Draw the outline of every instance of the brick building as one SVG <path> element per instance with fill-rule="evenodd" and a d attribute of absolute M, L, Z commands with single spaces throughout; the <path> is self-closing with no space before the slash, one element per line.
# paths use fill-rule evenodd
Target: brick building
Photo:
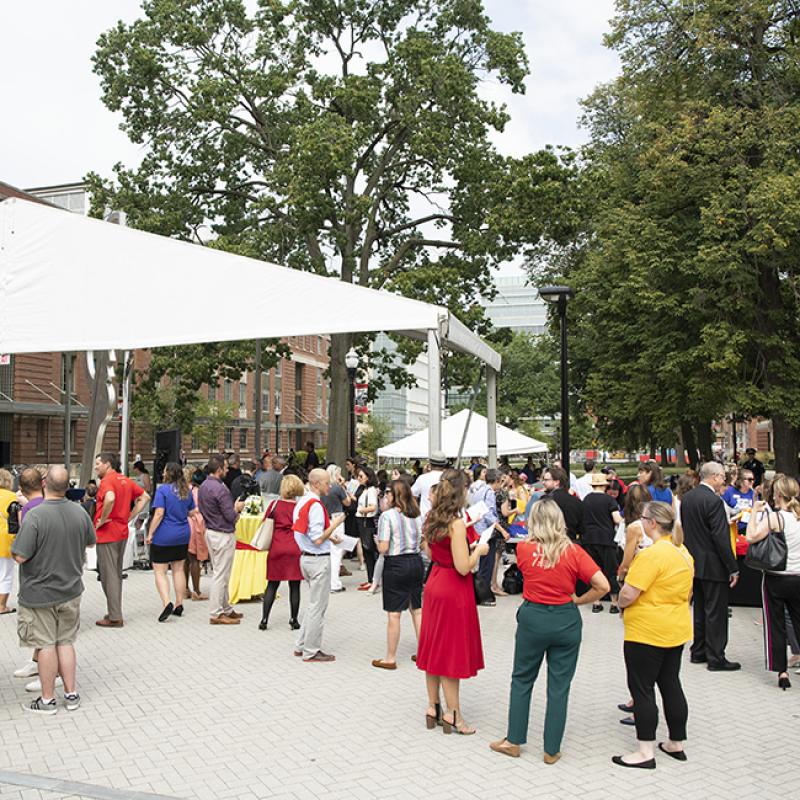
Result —
<path fill-rule="evenodd" d="M 201 388 L 202 395 L 233 406 L 233 416 L 212 451 L 232 450 L 246 457 L 256 456 L 265 449 L 275 450 L 276 443 L 281 452 L 288 452 L 289 448 L 302 449 L 309 440 L 322 447 L 326 442 L 329 393 L 324 373 L 328 365 L 329 337 L 304 336 L 285 339 L 291 351 L 291 357 L 280 361 L 278 367 L 262 373 L 262 443 L 255 442 L 255 381 L 253 372 L 243 375 L 239 381 L 225 381 L 217 389 Z M 65 449 L 66 353 L 44 353 L 9 355 L 0 354 L 0 465 L 64 463 Z M 90 382 L 83 354 L 71 354 L 72 363 L 70 440 L 72 464 L 77 467 L 83 453 L 90 401 Z M 85 213 L 88 206 L 83 185 L 79 184 L 34 188 L 35 196 L 0 182 L 0 200 L 13 197 L 56 205 L 74 213 Z M 138 453 L 150 464 L 155 453 L 155 428 L 150 424 L 132 419 L 130 436 L 130 459 Z M 184 456 L 191 462 L 199 463 L 209 456 L 209 451 L 191 431 L 183 433 Z M 120 446 L 120 421 L 118 412 L 107 426 L 103 448 L 117 453 Z M 135 351 L 134 368 L 145 369 L 149 356 L 148 351 Z"/>

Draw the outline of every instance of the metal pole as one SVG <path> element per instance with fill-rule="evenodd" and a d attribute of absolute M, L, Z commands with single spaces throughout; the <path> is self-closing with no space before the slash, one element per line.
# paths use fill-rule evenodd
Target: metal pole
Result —
<path fill-rule="evenodd" d="M 275 455 L 279 455 L 279 421 L 280 415 L 276 413 L 275 416 Z"/>
<path fill-rule="evenodd" d="M 733 441 L 733 461 L 738 464 L 737 439 L 737 419 L 735 413 L 732 417 Z"/>
<path fill-rule="evenodd" d="M 561 348 L 561 447 L 562 465 L 569 475 L 570 469 L 569 424 L 568 366 L 567 328 L 566 309 L 566 297 L 561 297 L 558 301 L 558 310 L 560 318 Z"/>
<path fill-rule="evenodd" d="M 72 383 L 72 353 L 67 351 L 64 355 L 65 360 L 64 401 L 64 437 L 65 447 L 64 464 L 68 474 L 71 467 L 71 411 L 72 399 L 71 395 Z M 48 447 L 48 458 L 49 456 L 49 445 Z"/>
<path fill-rule="evenodd" d="M 128 468 L 129 435 L 130 431 L 130 395 L 133 355 L 133 351 L 124 351 L 123 356 L 122 391 L 122 410 L 121 425 L 120 454 L 121 474 L 127 474 Z"/>
<path fill-rule="evenodd" d="M 254 401 L 254 419 L 255 437 L 254 454 L 259 463 L 263 449 L 263 445 L 261 440 L 262 418 L 262 340 L 257 338 L 255 353 L 255 373 L 254 390 L 255 394 Z"/>
<path fill-rule="evenodd" d="M 427 334 L 428 374 L 429 437 L 428 456 L 434 451 L 441 451 L 441 377 L 440 349 L 437 329 L 429 329 Z"/>
<path fill-rule="evenodd" d="M 487 366 L 486 374 L 487 388 L 487 427 L 488 465 L 490 469 L 497 469 L 497 373 L 493 368 Z"/>
<path fill-rule="evenodd" d="M 357 370 L 348 368 L 349 390 L 349 412 L 348 416 L 349 422 L 349 450 L 348 455 L 355 458 L 356 450 L 356 428 L 355 405 L 355 383 Z"/>

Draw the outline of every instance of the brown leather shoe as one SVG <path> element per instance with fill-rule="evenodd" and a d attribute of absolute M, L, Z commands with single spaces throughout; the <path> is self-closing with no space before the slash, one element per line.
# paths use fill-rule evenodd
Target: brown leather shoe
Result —
<path fill-rule="evenodd" d="M 373 667 L 388 670 L 396 670 L 398 665 L 394 662 L 387 662 L 381 659 L 376 659 L 371 662 Z"/>
<path fill-rule="evenodd" d="M 509 742 L 505 739 L 489 743 L 490 749 L 496 752 L 507 755 L 514 758 L 520 757 L 520 746 Z"/>
<path fill-rule="evenodd" d="M 313 656 L 309 658 L 304 658 L 303 661 L 307 663 L 321 663 L 332 662 L 336 660 L 336 657 L 333 655 L 324 653 L 320 650 Z"/>
<path fill-rule="evenodd" d="M 245 616 L 242 614 L 237 612 L 232 610 L 233 611 L 231 611 L 224 615 L 225 616 L 231 619 L 238 620 L 242 619 Z"/>
<path fill-rule="evenodd" d="M 352 576 L 352 573 L 343 565 L 341 565 L 340 568 L 339 576 L 341 577 L 346 576 Z"/>
<path fill-rule="evenodd" d="M 303 653 L 302 651 L 294 650 L 293 652 L 293 656 L 296 657 L 302 657 Z"/>
<path fill-rule="evenodd" d="M 550 765 L 555 764 L 561 757 L 561 753 L 559 752 L 553 755 L 551 755 L 545 752 L 543 756 L 544 763 Z"/>
<path fill-rule="evenodd" d="M 96 626 L 108 628 L 120 628 L 124 626 L 123 620 L 111 620 L 107 616 L 102 619 L 95 622 Z"/>
<path fill-rule="evenodd" d="M 231 617 L 229 616 L 222 615 L 218 616 L 209 618 L 209 623 L 213 625 L 236 625 L 240 624 L 240 619 Z"/>

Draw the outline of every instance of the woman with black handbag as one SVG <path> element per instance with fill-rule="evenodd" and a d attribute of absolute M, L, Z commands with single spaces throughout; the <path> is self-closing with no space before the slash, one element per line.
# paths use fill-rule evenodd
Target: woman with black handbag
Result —
<path fill-rule="evenodd" d="M 376 476 L 374 471 L 366 466 L 360 466 L 357 473 L 357 478 L 361 491 L 358 495 L 358 500 L 356 512 L 356 520 L 359 538 L 361 542 L 367 573 L 367 580 L 357 588 L 361 591 L 365 591 L 371 588 L 377 557 L 377 546 L 375 542 L 375 536 L 377 531 L 376 522 L 379 501 Z"/>
<path fill-rule="evenodd" d="M 778 687 L 786 691 L 791 685 L 788 675 L 786 610 L 796 631 L 800 631 L 800 487 L 795 479 L 785 475 L 777 475 L 772 484 L 776 513 L 764 512 L 766 504 L 760 500 L 755 501 L 746 534 L 750 547 L 746 561 L 756 567 L 774 567 L 765 571 L 762 585 L 766 666 L 768 670 L 778 672 Z M 752 563 L 757 556 L 761 564 Z"/>

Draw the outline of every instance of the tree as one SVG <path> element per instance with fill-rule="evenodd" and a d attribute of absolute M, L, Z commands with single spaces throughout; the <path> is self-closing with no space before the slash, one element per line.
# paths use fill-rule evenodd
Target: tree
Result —
<path fill-rule="evenodd" d="M 192 428 L 193 435 L 197 437 L 204 448 L 212 452 L 218 450 L 220 441 L 225 429 L 234 418 L 234 409 L 233 404 L 206 400 L 200 400 L 197 405 L 197 412 L 195 421 Z"/>
<path fill-rule="evenodd" d="M 167 235 L 214 242 L 218 246 L 355 283 L 445 303 L 458 312 L 470 308 L 475 297 L 490 290 L 490 267 L 514 254 L 518 245 L 491 221 L 508 200 L 514 163 L 499 156 L 490 141 L 490 131 L 501 131 L 508 118 L 503 108 L 478 96 L 478 82 L 490 77 L 520 93 L 528 68 L 520 35 L 494 32 L 479 0 L 263 0 L 252 14 L 244 0 L 146 0 L 143 18 L 130 25 L 120 24 L 100 37 L 94 61 L 107 107 L 122 114 L 124 131 L 146 151 L 139 169 L 117 168 L 115 185 L 89 176 L 97 204 L 125 208 L 132 225 Z M 329 450 L 334 461 L 346 455 L 348 391 L 344 357 L 354 340 L 350 334 L 332 336 Z"/>
<path fill-rule="evenodd" d="M 376 458 L 377 451 L 391 442 L 391 437 L 392 427 L 389 421 L 378 415 L 370 414 L 367 426 L 359 433 L 359 443 L 358 450 L 359 454 L 364 456 L 369 462 L 374 463 Z"/>
<path fill-rule="evenodd" d="M 674 441 L 680 429 L 687 446 L 694 437 L 707 458 L 711 456 L 710 420 L 734 411 L 773 418 L 777 468 L 796 473 L 800 425 L 800 390 L 792 377 L 800 365 L 796 348 L 798 329 L 797 263 L 800 240 L 800 176 L 797 167 L 800 106 L 797 33 L 800 26 L 800 10 L 791 2 L 711 0 L 688 3 L 677 0 L 621 0 L 607 42 L 621 53 L 623 68 L 620 78 L 599 89 L 585 102 L 591 141 L 570 184 L 585 212 L 573 233 L 573 246 L 559 266 L 579 292 L 569 307 L 575 342 L 573 372 L 606 437 L 623 445 Z"/>

